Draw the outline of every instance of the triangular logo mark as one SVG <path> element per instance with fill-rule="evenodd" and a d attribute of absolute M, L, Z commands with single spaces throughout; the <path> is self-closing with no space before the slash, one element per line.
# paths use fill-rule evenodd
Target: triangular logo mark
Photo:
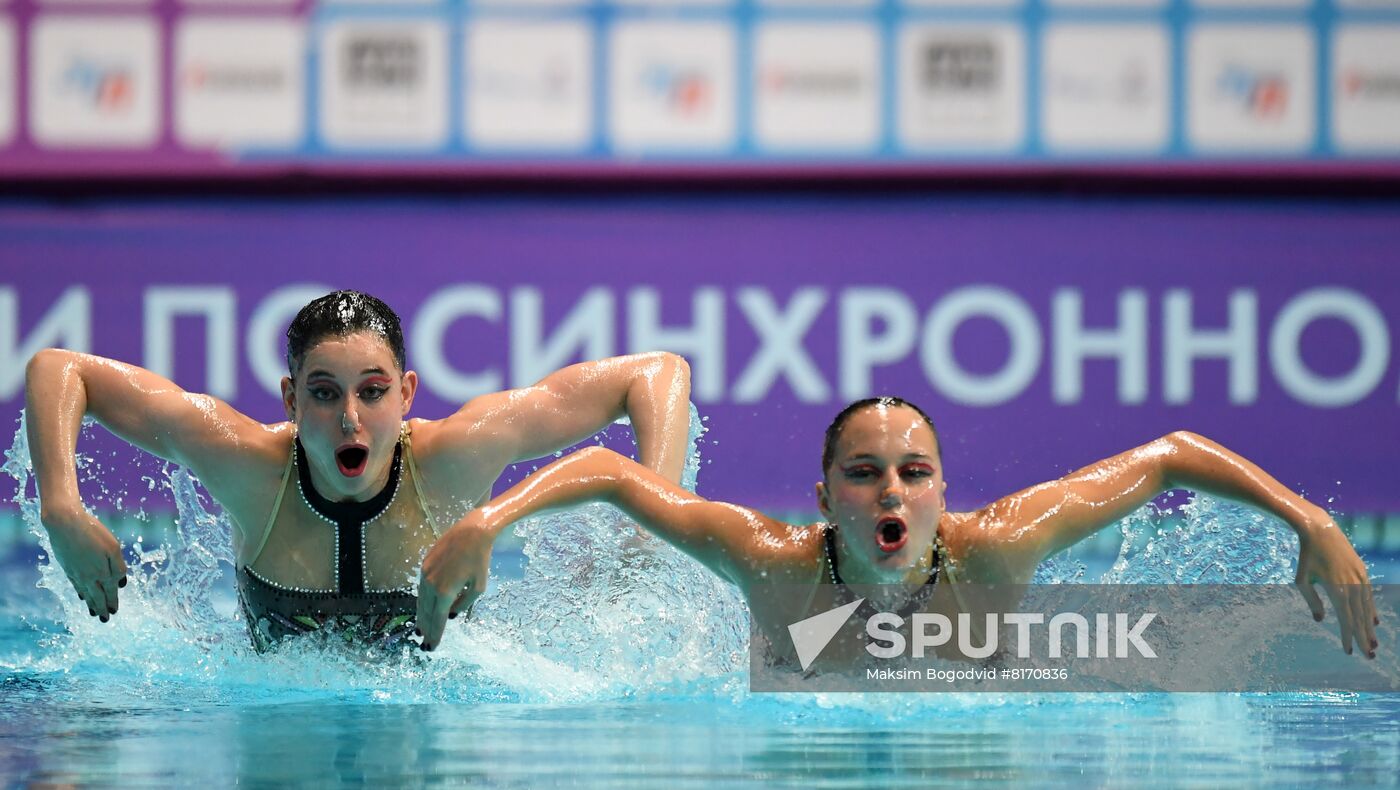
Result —
<path fill-rule="evenodd" d="M 788 629 L 799 659 L 803 671 L 808 669 L 854 612 L 866 600 L 862 598 L 845 605 L 789 625 Z"/>

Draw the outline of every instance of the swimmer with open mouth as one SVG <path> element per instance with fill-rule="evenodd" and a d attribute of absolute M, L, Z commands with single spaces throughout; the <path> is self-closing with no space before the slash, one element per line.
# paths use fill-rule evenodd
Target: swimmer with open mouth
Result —
<path fill-rule="evenodd" d="M 445 526 L 487 498 L 498 475 L 510 464 L 555 453 L 627 415 L 633 427 L 643 463 L 674 485 L 683 471 L 689 428 L 689 368 L 680 356 L 659 351 L 572 365 L 528 387 L 479 396 L 442 420 L 407 419 L 418 385 L 417 373 L 407 368 L 400 319 L 385 303 L 366 293 L 340 290 L 314 300 L 300 310 L 287 332 L 288 375 L 280 382 L 286 420 L 263 425 L 215 398 L 186 392 L 163 376 L 117 361 L 61 349 L 44 349 L 29 361 L 26 383 L 27 430 L 40 495 L 41 517 L 56 559 L 91 615 L 106 622 L 118 612 L 119 590 L 126 585 L 126 567 L 117 538 L 81 503 L 75 468 L 75 446 L 83 417 L 92 416 L 124 440 L 192 470 L 232 521 L 240 604 L 255 647 L 262 650 L 284 637 L 311 631 L 354 629 L 378 643 L 407 643 L 416 607 L 411 585 L 422 557 Z"/>
<path fill-rule="evenodd" d="M 425 557 L 419 582 L 418 617 L 425 649 L 439 644 L 445 619 L 469 608 L 485 589 L 492 543 L 503 528 L 527 516 L 588 501 L 605 501 L 620 508 L 643 527 L 688 554 L 744 592 L 757 626 L 773 635 L 784 633 L 793 613 L 768 592 L 778 583 L 813 587 L 806 612 L 825 611 L 840 605 L 844 584 L 891 585 L 923 595 L 939 587 L 948 589 L 961 612 L 971 609 L 958 590 L 969 584 L 1011 586 L 1028 584 L 1041 561 L 1119 520 L 1165 491 L 1184 487 L 1252 505 L 1285 521 L 1301 538 L 1296 584 L 1316 620 L 1324 619 L 1324 607 L 1317 585 L 1328 596 L 1340 624 L 1342 648 L 1375 657 L 1377 616 L 1366 567 L 1328 512 L 1304 500 L 1248 460 L 1197 434 L 1179 431 L 968 512 L 948 512 L 939 439 L 931 419 L 919 408 L 897 397 L 860 400 L 839 413 L 826 432 L 817 501 L 826 522 L 807 526 L 787 524 L 741 506 L 706 500 L 603 448 L 589 448 L 542 469 L 452 526 Z M 909 598 L 880 602 L 897 611 Z"/>

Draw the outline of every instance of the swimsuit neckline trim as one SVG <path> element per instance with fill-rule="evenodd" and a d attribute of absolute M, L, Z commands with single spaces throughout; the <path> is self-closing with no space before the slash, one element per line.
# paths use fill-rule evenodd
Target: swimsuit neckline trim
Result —
<path fill-rule="evenodd" d="M 925 602 L 931 594 L 939 578 L 943 552 L 940 537 L 936 537 L 934 548 L 931 573 L 919 589 L 912 594 L 906 603 L 898 612 L 901 616 L 906 617 Z M 838 588 L 838 595 L 846 604 L 853 600 L 848 584 L 840 577 L 836 554 L 835 537 L 837 529 L 835 524 L 827 524 L 823 536 L 824 552 L 828 567 L 830 582 Z M 875 613 L 874 608 L 867 599 L 860 607 L 861 614 L 868 617 Z"/>
<path fill-rule="evenodd" d="M 298 487 L 304 501 L 316 515 L 333 524 L 350 523 L 365 524 L 381 516 L 395 499 L 401 479 L 401 474 L 403 442 L 396 443 L 389 479 L 384 488 L 369 500 L 362 502 L 353 501 L 337 502 L 327 499 L 314 487 L 304 449 L 298 437 L 294 437 L 294 453 L 298 475 Z"/>
<path fill-rule="evenodd" d="M 308 596 L 346 598 L 403 595 L 412 595 L 416 597 L 416 588 L 412 586 L 379 590 L 367 590 L 362 593 L 343 593 L 336 589 L 317 589 L 284 585 L 269 579 L 265 577 L 250 566 L 244 566 L 241 570 L 260 583 L 284 593 L 290 593 Z"/>

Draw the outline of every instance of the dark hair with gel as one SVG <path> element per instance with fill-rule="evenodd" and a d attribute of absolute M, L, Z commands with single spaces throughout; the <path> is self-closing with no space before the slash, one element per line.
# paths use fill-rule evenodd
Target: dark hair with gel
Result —
<path fill-rule="evenodd" d="M 931 418 L 920 407 L 901 398 L 893 396 L 882 396 L 859 400 L 850 404 L 841 411 L 827 428 L 824 439 L 822 457 L 822 471 L 824 476 L 834 461 L 836 444 L 845 425 L 856 413 L 871 407 L 906 407 L 917 413 L 925 422 L 933 433 L 936 451 L 941 463 L 941 442 L 936 428 Z"/>
<path fill-rule="evenodd" d="M 406 358 L 403 336 L 399 317 L 387 304 L 372 295 L 352 290 L 339 290 L 313 300 L 300 310 L 287 330 L 287 359 L 289 371 L 295 376 L 305 353 L 326 337 L 341 337 L 360 331 L 370 332 L 381 337 L 389 347 L 401 372 L 406 371 Z"/>

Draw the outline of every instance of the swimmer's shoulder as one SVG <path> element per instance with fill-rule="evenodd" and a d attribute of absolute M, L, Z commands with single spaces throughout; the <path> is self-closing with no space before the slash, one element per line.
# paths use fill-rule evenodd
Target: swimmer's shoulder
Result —
<path fill-rule="evenodd" d="M 824 524 L 794 525 L 762 515 L 752 534 L 741 548 L 745 555 L 741 564 L 747 583 L 794 584 L 810 584 L 821 567 Z"/>
<path fill-rule="evenodd" d="M 259 501 L 275 495 L 291 460 L 291 446 L 295 432 L 291 423 L 261 423 L 249 419 L 238 426 L 234 436 L 226 437 L 222 446 L 194 469 L 204 486 L 227 510 L 241 511 L 243 500 Z"/>
<path fill-rule="evenodd" d="M 179 396 L 184 405 L 179 411 L 165 411 L 179 416 L 156 421 L 159 430 L 180 434 L 178 455 L 170 459 L 189 467 L 203 479 L 217 477 L 231 478 L 241 484 L 260 476 L 275 468 L 279 473 L 290 453 L 294 429 L 291 423 L 283 421 L 270 424 L 264 424 L 242 413 L 227 403 L 210 395 L 195 393 L 183 393 Z"/>
<path fill-rule="evenodd" d="M 998 511 L 994 503 L 977 511 L 945 513 L 940 525 L 939 533 L 948 556 L 958 571 L 960 581 L 976 583 L 996 583 L 1017 580 L 1034 572 L 1035 562 L 1024 557 L 1017 524 L 1005 514 Z"/>
<path fill-rule="evenodd" d="M 205 488 L 233 520 L 238 529 L 234 539 L 236 547 L 241 546 L 243 535 L 259 534 L 268 522 L 272 503 L 279 500 L 279 493 L 289 469 L 295 432 L 291 422 L 264 424 L 249 420 L 234 436 L 226 438 L 226 453 L 194 470 Z"/>
<path fill-rule="evenodd" d="M 425 494 L 441 512 L 452 514 L 454 520 L 467 510 L 489 499 L 492 486 L 504 467 L 494 459 L 472 452 L 471 442 L 463 434 L 461 426 L 450 418 L 435 420 L 414 418 L 407 421 L 415 467 L 424 484 Z"/>

